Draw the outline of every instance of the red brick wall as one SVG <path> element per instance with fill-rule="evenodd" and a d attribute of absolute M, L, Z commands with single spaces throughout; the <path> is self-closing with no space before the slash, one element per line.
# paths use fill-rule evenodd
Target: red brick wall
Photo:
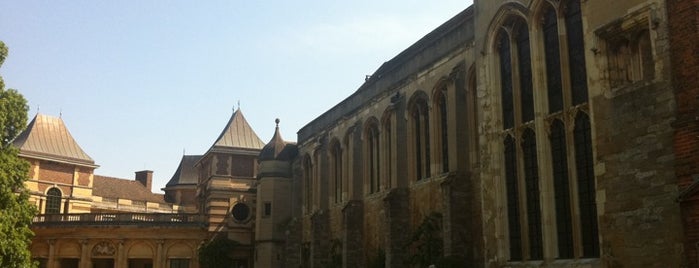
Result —
<path fill-rule="evenodd" d="M 676 93 L 677 109 L 678 113 L 675 125 L 675 140 L 676 170 L 680 189 L 683 189 L 692 182 L 692 175 L 699 174 L 699 63 L 699 0 L 667 0 L 668 16 L 668 23 L 670 34 L 671 53 L 673 80 L 673 86 Z M 699 242 L 699 193 L 685 200 L 681 205 L 685 230 L 685 249 L 687 255 L 689 267 L 699 267 L 696 242 Z"/>
<path fill-rule="evenodd" d="M 66 184 L 71 185 L 73 182 L 73 178 L 74 166 L 65 164 L 56 163 L 54 162 L 42 161 L 40 164 L 39 176 L 39 180 L 43 182 Z M 43 183 L 39 183 L 39 191 L 45 192 L 48 187 L 53 185 Z M 64 195 L 71 195 L 70 187 L 60 187 Z"/>

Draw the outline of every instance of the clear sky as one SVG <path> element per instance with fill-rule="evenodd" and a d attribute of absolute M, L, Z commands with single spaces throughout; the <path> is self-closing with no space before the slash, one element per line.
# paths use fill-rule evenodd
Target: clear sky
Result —
<path fill-rule="evenodd" d="M 274 130 L 274 118 L 281 118 L 280 131 L 286 140 L 295 141 L 299 129 L 349 95 L 363 83 L 364 77 L 438 26 L 471 5 L 471 1 L 444 0 L 436 1 L 401 0 L 379 1 L 235 1 L 95 1 L 91 0 L 51 1 L 0 1 L 0 38 L 9 48 L 9 55 L 0 70 L 7 87 L 18 89 L 30 103 L 30 120 L 37 112 L 62 117 L 75 139 L 99 166 L 95 174 L 132 179 L 136 170 L 154 170 L 154 191 L 158 192 L 172 176 L 183 154 L 203 154 L 213 144 L 239 102 L 244 115 L 263 141 L 268 142 Z"/>

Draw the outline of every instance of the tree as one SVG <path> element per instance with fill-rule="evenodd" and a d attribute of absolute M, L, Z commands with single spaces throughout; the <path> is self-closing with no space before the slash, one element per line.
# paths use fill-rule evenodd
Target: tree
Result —
<path fill-rule="evenodd" d="M 28 108 L 26 100 L 19 92 L 13 89 L 5 89 L 2 77 L 0 77 L 0 267 L 29 267 L 36 266 L 32 262 L 29 248 L 33 234 L 29 227 L 32 219 L 36 212 L 36 208 L 29 202 L 29 194 L 24 185 L 29 169 L 29 163 L 18 157 L 18 149 L 12 146 L 11 142 L 26 125 Z M 6 58 L 8 50 L 4 43 L 0 40 L 0 67 Z"/>

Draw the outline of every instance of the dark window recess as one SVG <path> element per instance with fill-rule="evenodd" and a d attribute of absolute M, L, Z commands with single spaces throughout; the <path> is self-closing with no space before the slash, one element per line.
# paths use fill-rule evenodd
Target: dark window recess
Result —
<path fill-rule="evenodd" d="M 332 147 L 333 173 L 335 189 L 334 194 L 334 198 L 336 203 L 341 202 L 342 186 L 342 151 L 339 142 L 335 142 Z"/>
<path fill-rule="evenodd" d="M 522 119 L 522 122 L 527 122 L 534 119 L 534 104 L 532 80 L 531 59 L 528 28 L 526 23 L 522 21 L 517 24 L 516 29 L 516 36 L 518 64 L 520 91 Z"/>
<path fill-rule="evenodd" d="M 263 215 L 266 216 L 271 216 L 272 210 L 272 204 L 270 202 L 266 202 L 265 204 L 264 202 L 264 211 Z"/>
<path fill-rule="evenodd" d="M 544 15 L 544 23 L 543 27 L 545 52 L 546 70 L 547 85 L 549 109 L 549 114 L 563 110 L 563 101 L 560 62 L 559 37 L 556 12 L 553 8 L 549 7 Z"/>
<path fill-rule="evenodd" d="M 308 212 L 310 212 L 312 204 L 312 174 L 313 170 L 312 169 L 313 167 L 311 162 L 310 157 L 306 156 L 304 160 L 304 175 L 305 197 L 306 207 Z"/>
<path fill-rule="evenodd" d="M 189 268 L 189 259 L 170 259 L 170 268 Z"/>
<path fill-rule="evenodd" d="M 233 218 L 237 221 L 244 221 L 248 219 L 250 215 L 250 209 L 248 205 L 241 203 L 235 204 L 232 210 L 232 214 Z"/>
<path fill-rule="evenodd" d="M 449 156 L 448 149 L 449 148 L 448 141 L 447 106 L 445 92 L 440 93 L 440 122 L 441 140 L 442 172 L 449 172 L 449 164 L 448 160 Z"/>
<path fill-rule="evenodd" d="M 502 103 L 503 125 L 504 129 L 508 129 L 514 127 L 514 116 L 512 84 L 512 71 L 511 60 L 510 43 L 509 38 L 506 32 L 501 31 L 498 38 L 498 48 L 500 68 L 501 84 L 501 99 Z"/>
<path fill-rule="evenodd" d="M 370 188 L 370 193 L 374 193 L 379 191 L 380 187 L 380 171 L 379 140 L 378 127 L 373 123 L 367 130 L 368 153 L 368 168 Z"/>
<path fill-rule="evenodd" d="M 519 198 L 517 176 L 517 159 L 514 139 L 509 136 L 505 140 L 504 144 L 505 148 L 505 173 L 507 197 L 507 207 L 508 221 L 510 260 L 522 260 L 521 234 L 521 230 L 519 210 Z"/>
<path fill-rule="evenodd" d="M 558 258 L 563 259 L 569 259 L 574 257 L 573 246 L 573 238 L 569 183 L 566 146 L 565 129 L 564 124 L 559 120 L 555 120 L 551 127 L 550 143 L 551 145 L 551 156 L 553 163 L 554 188 L 558 245 Z"/>
<path fill-rule="evenodd" d="M 567 34 L 570 76 L 571 82 L 572 101 L 574 105 L 586 103 L 588 99 L 588 94 L 586 68 L 583 31 L 580 4 L 580 0 L 571 0 L 567 2 L 565 10 L 565 18 Z"/>
<path fill-rule="evenodd" d="M 414 146 L 416 151 L 415 154 L 416 159 L 415 163 L 416 171 L 416 180 L 422 179 L 423 169 L 422 163 L 423 159 L 422 153 L 421 128 L 420 116 L 419 109 L 415 108 L 412 115 L 414 123 L 414 137 L 415 135 Z"/>
<path fill-rule="evenodd" d="M 46 203 L 45 214 L 56 214 L 60 213 L 61 201 L 61 191 L 57 188 L 52 188 L 47 191 Z"/>
<path fill-rule="evenodd" d="M 599 257 L 599 247 L 596 202 L 596 194 L 592 151 L 591 130 L 590 119 L 586 114 L 581 112 L 576 116 L 574 134 L 576 168 L 578 188 L 578 193 L 581 231 L 583 248 L 583 257 Z"/>
<path fill-rule="evenodd" d="M 529 259 L 534 260 L 539 260 L 543 259 L 543 249 L 542 236 L 540 198 L 537 157 L 536 152 L 536 139 L 534 131 L 530 129 L 526 129 L 523 135 L 522 150 L 523 148 L 526 193 L 527 207 L 528 230 L 530 253 Z"/>

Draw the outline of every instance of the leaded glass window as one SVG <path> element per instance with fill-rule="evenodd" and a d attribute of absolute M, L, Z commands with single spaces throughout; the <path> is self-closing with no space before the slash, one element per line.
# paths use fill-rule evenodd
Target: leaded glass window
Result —
<path fill-rule="evenodd" d="M 541 218 L 540 197 L 538 167 L 536 149 L 536 139 L 534 131 L 528 128 L 524 132 L 522 139 L 522 147 L 524 160 L 525 185 L 526 189 L 527 211 L 530 258 L 528 259 L 537 260 L 543 259 L 542 229 L 541 224 Z"/>
<path fill-rule="evenodd" d="M 551 126 L 550 145 L 551 143 L 551 159 L 552 159 L 555 201 L 556 220 L 558 244 L 558 258 L 565 259 L 573 258 L 573 236 L 571 212 L 569 183 L 567 159 L 566 139 L 565 128 L 563 122 L 559 120 L 555 120 Z"/>
<path fill-rule="evenodd" d="M 527 122 L 534 119 L 534 102 L 532 84 L 531 57 L 529 39 L 529 32 L 526 23 L 520 22 L 515 26 L 516 31 L 517 61 L 518 65 L 520 94 L 521 101 L 520 105 L 522 122 Z"/>
<path fill-rule="evenodd" d="M 60 213 L 61 199 L 62 195 L 61 191 L 57 188 L 53 187 L 48 190 L 46 195 L 46 203 L 45 214 L 56 214 Z"/>
<path fill-rule="evenodd" d="M 448 160 L 449 156 L 448 151 L 448 135 L 447 112 L 447 104 L 446 99 L 445 92 L 441 92 L 439 95 L 440 123 L 441 144 L 442 172 L 449 172 L 449 164 Z"/>
<path fill-rule="evenodd" d="M 582 19 L 579 0 L 570 0 L 567 4 L 565 10 L 565 17 L 567 34 L 570 76 L 571 80 L 571 92 L 573 97 L 572 101 L 574 105 L 581 104 L 587 102 L 588 94 L 586 68 Z"/>
<path fill-rule="evenodd" d="M 599 257 L 599 247 L 597 217 L 596 204 L 596 193 L 594 176 L 590 118 L 584 113 L 581 112 L 576 116 L 574 133 L 575 153 L 579 207 L 581 232 L 583 249 L 583 257 Z"/>
<path fill-rule="evenodd" d="M 504 129 L 508 129 L 514 127 L 514 116 L 512 78 L 511 53 L 510 50 L 510 41 L 508 35 L 505 31 L 501 31 L 498 38 L 498 49 L 500 64 L 501 88 L 502 113 L 503 119 L 503 125 Z"/>
<path fill-rule="evenodd" d="M 507 203 L 507 210 L 510 253 L 510 260 L 522 260 L 522 245 L 520 218 L 519 207 L 519 195 L 517 169 L 517 159 L 514 139 L 509 135 L 504 142 L 505 152 L 504 156 L 505 164 L 505 174 Z"/>
<path fill-rule="evenodd" d="M 544 14 L 544 23 L 543 28 L 546 66 L 547 90 L 548 94 L 549 114 L 563 110 L 563 100 L 561 76 L 560 61 L 559 38 L 557 19 L 556 13 L 553 8 L 549 7 Z"/>

